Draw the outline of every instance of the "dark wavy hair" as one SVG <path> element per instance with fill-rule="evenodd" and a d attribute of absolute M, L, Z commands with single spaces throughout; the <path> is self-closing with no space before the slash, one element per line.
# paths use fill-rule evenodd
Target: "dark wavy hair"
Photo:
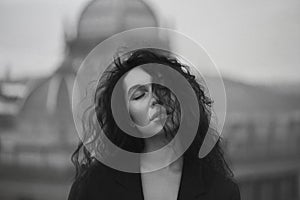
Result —
<path fill-rule="evenodd" d="M 76 169 L 76 180 L 80 179 L 97 160 L 94 154 L 86 147 L 90 145 L 97 150 L 102 156 L 109 153 L 105 148 L 105 144 L 101 144 L 101 137 L 95 125 L 98 122 L 106 136 L 115 144 L 125 150 L 133 152 L 143 152 L 145 139 L 132 136 L 125 133 L 117 124 L 113 116 L 111 107 L 112 93 L 117 83 L 127 72 L 136 67 L 146 64 L 155 63 L 164 65 L 169 67 L 176 71 L 187 80 L 196 95 L 199 107 L 200 115 L 197 132 L 193 141 L 183 155 L 184 159 L 192 160 L 199 159 L 198 154 L 204 139 L 210 127 L 212 100 L 206 95 L 204 86 L 199 83 L 194 75 L 192 75 L 188 66 L 181 63 L 174 55 L 167 51 L 158 49 L 149 48 L 145 48 L 132 51 L 121 56 L 116 56 L 113 61 L 102 76 L 98 82 L 96 92 L 94 96 L 94 105 L 92 105 L 84 112 L 83 127 L 86 136 L 79 143 L 71 159 Z M 173 124 L 177 125 L 175 129 L 172 129 L 165 124 L 164 131 L 166 138 L 173 138 L 177 131 L 179 126 L 178 122 L 181 115 L 179 107 L 181 107 L 177 99 L 171 98 L 175 95 L 167 88 L 154 83 L 153 90 L 157 97 L 159 104 L 164 105 L 167 109 L 167 113 L 173 116 L 171 119 Z M 221 174 L 225 177 L 233 177 L 233 173 L 228 166 L 225 160 L 223 151 L 221 147 L 221 137 L 218 141 L 209 154 L 202 159 L 204 164 L 211 169 Z M 156 76 L 151 71 L 151 76 Z M 190 108 L 192 114 L 194 108 Z M 194 117 L 187 115 L 183 117 Z M 85 141 L 89 141 L 87 144 Z"/>

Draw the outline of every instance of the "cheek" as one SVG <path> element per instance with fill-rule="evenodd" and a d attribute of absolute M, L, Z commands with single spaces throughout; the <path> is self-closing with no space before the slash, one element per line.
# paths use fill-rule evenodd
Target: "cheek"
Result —
<path fill-rule="evenodd" d="M 130 116 L 134 123 L 135 123 L 140 126 L 145 126 L 150 123 L 149 122 L 148 107 L 146 103 L 130 103 L 129 106 L 129 112 Z"/>

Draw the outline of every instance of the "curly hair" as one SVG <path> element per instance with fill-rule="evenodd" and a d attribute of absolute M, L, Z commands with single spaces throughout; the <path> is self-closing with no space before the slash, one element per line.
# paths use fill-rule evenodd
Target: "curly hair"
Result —
<path fill-rule="evenodd" d="M 87 143 L 80 141 L 71 159 L 76 169 L 76 179 L 80 179 L 85 174 L 96 159 L 94 154 L 87 149 L 87 144 L 91 144 L 103 157 L 108 151 L 103 144 L 99 144 L 102 139 L 94 123 L 99 123 L 106 136 L 116 145 L 125 150 L 138 153 L 143 151 L 145 139 L 132 136 L 125 133 L 117 124 L 113 116 L 111 105 L 113 91 L 117 83 L 127 72 L 136 67 L 146 64 L 155 63 L 167 66 L 175 70 L 187 80 L 196 95 L 199 107 L 199 111 L 201 116 L 199 119 L 197 132 L 195 137 L 191 144 L 183 155 L 184 159 L 194 160 L 199 159 L 198 154 L 204 139 L 209 129 L 211 117 L 211 110 L 213 102 L 205 93 L 205 88 L 197 80 L 195 76 L 191 74 L 190 69 L 187 65 L 183 64 L 174 56 L 169 52 L 163 50 L 150 48 L 145 48 L 132 51 L 124 55 L 115 57 L 113 61 L 104 73 L 97 84 L 96 92 L 94 96 L 94 105 L 91 105 L 85 112 L 85 116 L 83 120 L 83 127 L 86 134 L 82 141 L 90 141 Z M 171 90 L 158 84 L 153 84 L 153 90 L 158 98 L 159 104 L 163 105 L 167 108 L 167 112 L 173 116 L 172 123 L 176 125 L 175 130 L 170 128 L 166 123 L 164 127 L 165 138 L 173 138 L 178 129 L 181 113 L 180 112 L 180 105 L 178 101 L 174 96 Z M 221 174 L 225 177 L 232 177 L 233 174 L 224 158 L 224 153 L 221 147 L 221 137 L 218 141 L 209 154 L 202 159 L 204 164 L 211 169 Z M 183 117 L 194 117 L 192 115 Z M 193 108 L 190 108 L 192 113 Z M 90 112 L 94 109 L 95 112 Z M 95 117 L 92 113 L 95 113 Z"/>

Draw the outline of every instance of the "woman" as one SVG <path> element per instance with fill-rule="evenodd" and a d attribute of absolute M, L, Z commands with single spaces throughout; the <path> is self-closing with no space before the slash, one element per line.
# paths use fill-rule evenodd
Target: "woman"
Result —
<path fill-rule="evenodd" d="M 69 200 L 110 199 L 136 199 L 155 200 L 164 199 L 168 200 L 185 199 L 237 200 L 241 198 L 237 184 L 233 180 L 233 174 L 225 162 L 219 140 L 206 157 L 200 159 L 198 154 L 203 141 L 209 129 L 211 114 L 210 110 L 212 102 L 205 94 L 204 89 L 190 72 L 189 68 L 181 63 L 168 52 L 156 49 L 139 49 L 122 56 L 117 57 L 99 81 L 94 100 L 95 105 L 89 109 L 95 109 L 96 117 L 92 116 L 90 110 L 86 111 L 86 118 L 83 122 L 88 122 L 85 128 L 87 135 L 92 132 L 97 134 L 92 137 L 86 136 L 85 139 L 97 149 L 92 154 L 82 142 L 71 157 L 76 169 L 76 179 L 72 186 L 69 196 Z M 96 159 L 96 154 L 101 154 L 107 160 L 122 161 L 122 156 L 111 156 L 113 151 L 104 145 L 99 145 L 101 138 L 95 128 L 95 123 L 99 123 L 105 136 L 114 144 L 124 150 L 140 154 L 137 164 L 140 173 L 123 172 L 112 168 Z M 179 97 L 188 96 L 188 91 L 182 88 L 175 92 L 164 85 L 169 86 L 178 82 L 179 76 L 185 79 L 196 96 L 197 104 L 200 117 L 197 117 L 192 102 L 180 102 Z M 179 130 L 189 130 L 196 118 L 196 133 L 187 149 L 184 149 L 184 138 L 189 137 L 190 131 L 185 131 L 183 136 L 179 137 L 178 143 L 171 143 L 172 139 L 176 137 Z M 162 148 L 159 154 L 150 154 Z M 176 72 L 171 73 L 166 69 L 170 69 Z M 178 152 L 182 151 L 182 155 Z"/>

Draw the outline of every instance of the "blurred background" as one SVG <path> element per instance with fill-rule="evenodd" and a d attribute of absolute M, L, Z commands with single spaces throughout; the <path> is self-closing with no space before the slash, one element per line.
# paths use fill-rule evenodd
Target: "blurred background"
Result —
<path fill-rule="evenodd" d="M 27 200 L 66 199 L 74 176 L 74 170 L 70 158 L 78 142 L 78 137 L 74 126 L 71 109 L 71 101 L 72 89 L 76 71 L 84 58 L 93 47 L 113 34 L 132 28 L 151 26 L 163 27 L 177 30 L 203 45 L 222 73 L 227 94 L 227 115 L 223 133 L 226 153 L 240 187 L 243 200 L 293 200 L 300 199 L 300 34 L 300 2 L 296 0 L 276 1 L 265 0 L 243 1 L 234 0 L 224 1 L 202 1 L 192 0 L 183 2 L 178 0 L 62 0 L 58 1 L 42 0 L 0 0 L 0 200 Z M 169 44 L 168 35 L 161 39 Z"/>

